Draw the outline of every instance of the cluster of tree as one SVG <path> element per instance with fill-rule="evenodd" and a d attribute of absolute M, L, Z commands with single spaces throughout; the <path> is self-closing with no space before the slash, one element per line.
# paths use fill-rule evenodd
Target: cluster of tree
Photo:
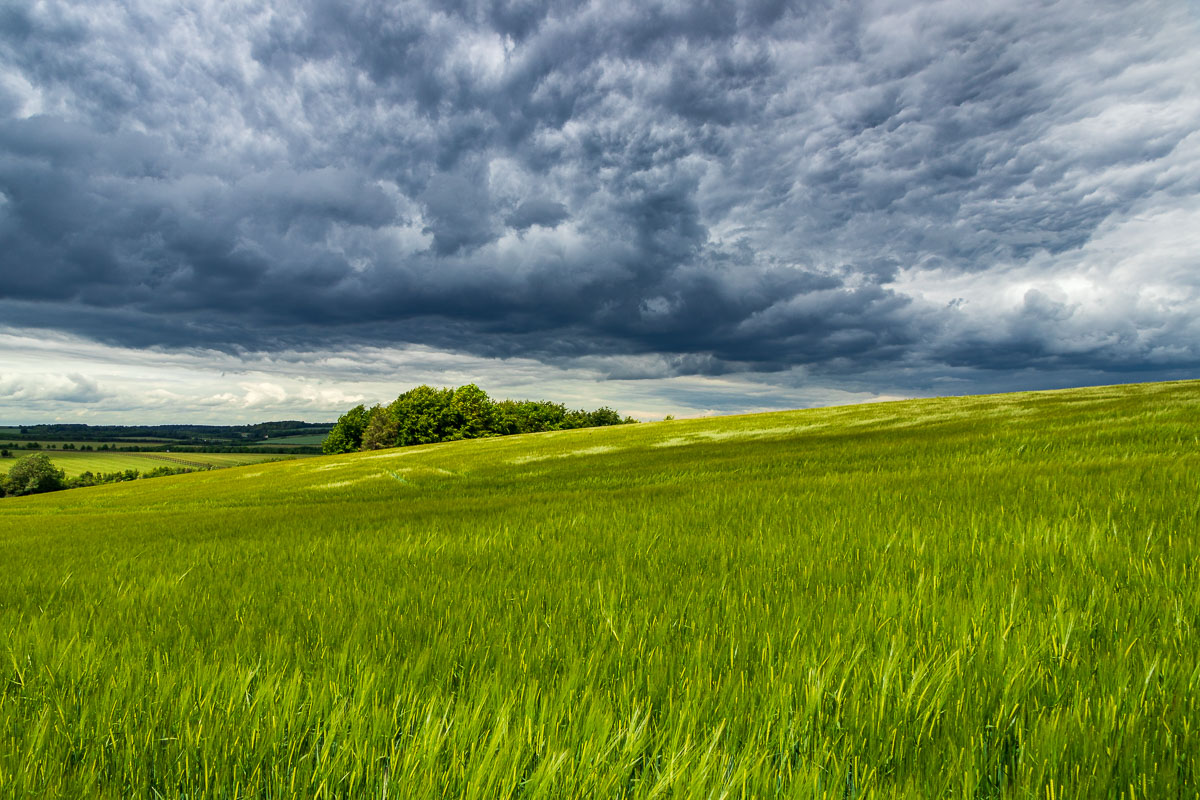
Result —
<path fill-rule="evenodd" d="M 324 453 L 332 454 L 484 437 L 633 423 L 637 421 L 630 417 L 623 418 L 614 410 L 604 407 L 593 411 L 569 410 L 562 404 L 545 401 L 494 401 L 477 385 L 469 384 L 461 387 L 436 389 L 425 384 L 405 392 L 387 406 L 377 405 L 369 409 L 361 404 L 342 415 L 325 440 L 322 449 Z"/>
<path fill-rule="evenodd" d="M 7 474 L 0 477 L 0 496 L 20 496 L 104 484 L 193 472 L 193 468 L 162 466 L 143 472 L 133 469 L 108 473 L 93 473 L 89 471 L 73 478 L 67 478 L 63 469 L 54 466 L 49 456 L 44 453 L 37 453 L 18 459 Z"/>

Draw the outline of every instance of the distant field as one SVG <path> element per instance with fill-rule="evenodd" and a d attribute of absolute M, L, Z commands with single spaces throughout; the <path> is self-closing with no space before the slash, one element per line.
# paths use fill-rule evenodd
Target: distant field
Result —
<path fill-rule="evenodd" d="M 122 447 L 153 447 L 168 446 L 172 444 L 168 442 L 134 441 L 111 442 L 82 440 L 66 441 L 39 439 L 35 437 L 27 437 L 23 439 L 16 439 L 0 436 L 0 446 L 6 447 L 12 451 L 24 454 L 30 452 L 37 452 L 37 450 L 28 450 L 23 446 L 28 442 L 35 442 L 41 445 L 42 451 L 61 450 L 65 444 L 72 444 L 77 449 L 90 445 L 94 450 L 105 444 L 119 452 Z M 9 445 L 16 445 L 16 447 L 9 447 Z"/>
<path fill-rule="evenodd" d="M 300 457 L 284 454 L 228 453 L 141 453 L 49 450 L 33 451 L 14 451 L 17 457 L 36 452 L 45 452 L 55 465 L 63 469 L 69 478 L 90 471 L 97 474 L 133 469 L 143 472 L 162 466 L 202 469 L 210 466 L 215 468 L 267 462 Z M 17 458 L 0 459 L 0 473 L 6 473 Z"/>
<path fill-rule="evenodd" d="M 0 793 L 13 797 L 434 798 L 1122 798 L 1197 798 L 1200 788 L 1200 381 L 882 404 L 579 430 L 290 461 L 0 501 Z"/>
<path fill-rule="evenodd" d="M 273 438 L 266 440 L 262 443 L 273 446 L 280 445 L 321 445 L 324 441 L 328 434 L 323 433 L 319 434 L 310 434 Z"/>

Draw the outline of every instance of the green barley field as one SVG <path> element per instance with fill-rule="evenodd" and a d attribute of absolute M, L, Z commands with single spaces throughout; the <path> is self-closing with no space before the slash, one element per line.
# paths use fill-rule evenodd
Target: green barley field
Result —
<path fill-rule="evenodd" d="M 1188 798 L 1200 797 L 1200 381 L 893 403 L 562 432 L 265 464 L 0 501 L 0 796 L 46 798 Z"/>

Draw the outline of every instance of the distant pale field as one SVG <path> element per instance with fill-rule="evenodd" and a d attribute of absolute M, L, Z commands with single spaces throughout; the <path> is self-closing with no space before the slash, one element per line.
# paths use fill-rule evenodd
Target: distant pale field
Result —
<path fill-rule="evenodd" d="M 886 404 L 561 432 L 266 464 L 0 501 L 0 792 L 14 797 L 673 798 L 1195 798 L 1200 787 L 1200 381 Z"/>
<path fill-rule="evenodd" d="M 283 445 L 321 445 L 328 436 L 324 433 L 310 434 L 296 435 L 284 437 L 271 438 L 259 444 L 272 446 Z"/>
<path fill-rule="evenodd" d="M 95 473 L 106 473 L 132 469 L 145 472 L 162 466 L 199 469 L 255 464 L 298 457 L 292 455 L 245 453 L 142 453 L 99 451 L 77 451 L 47 450 L 35 451 L 19 450 L 14 452 L 15 458 L 0 459 L 0 473 L 6 473 L 18 458 L 36 452 L 45 452 L 56 466 L 64 470 L 68 477 L 74 477 L 88 471 Z"/>

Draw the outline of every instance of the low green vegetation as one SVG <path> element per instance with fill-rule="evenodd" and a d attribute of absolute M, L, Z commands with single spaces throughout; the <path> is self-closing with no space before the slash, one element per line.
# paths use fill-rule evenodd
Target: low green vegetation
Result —
<path fill-rule="evenodd" d="M 288 461 L 0 501 L 0 785 L 10 797 L 471 798 L 1194 798 L 1200 789 L 1200 382 L 920 401 L 544 433 Z"/>
<path fill-rule="evenodd" d="M 495 401 L 476 385 L 468 384 L 460 387 L 436 389 L 425 384 L 406 391 L 388 406 L 376 405 L 369 410 L 361 404 L 342 415 L 322 443 L 322 452 L 332 454 L 508 435 L 627 424 L 637 422 L 631 417 L 622 418 L 616 411 L 605 407 L 592 411 L 567 409 L 564 404 L 547 401 Z"/>

